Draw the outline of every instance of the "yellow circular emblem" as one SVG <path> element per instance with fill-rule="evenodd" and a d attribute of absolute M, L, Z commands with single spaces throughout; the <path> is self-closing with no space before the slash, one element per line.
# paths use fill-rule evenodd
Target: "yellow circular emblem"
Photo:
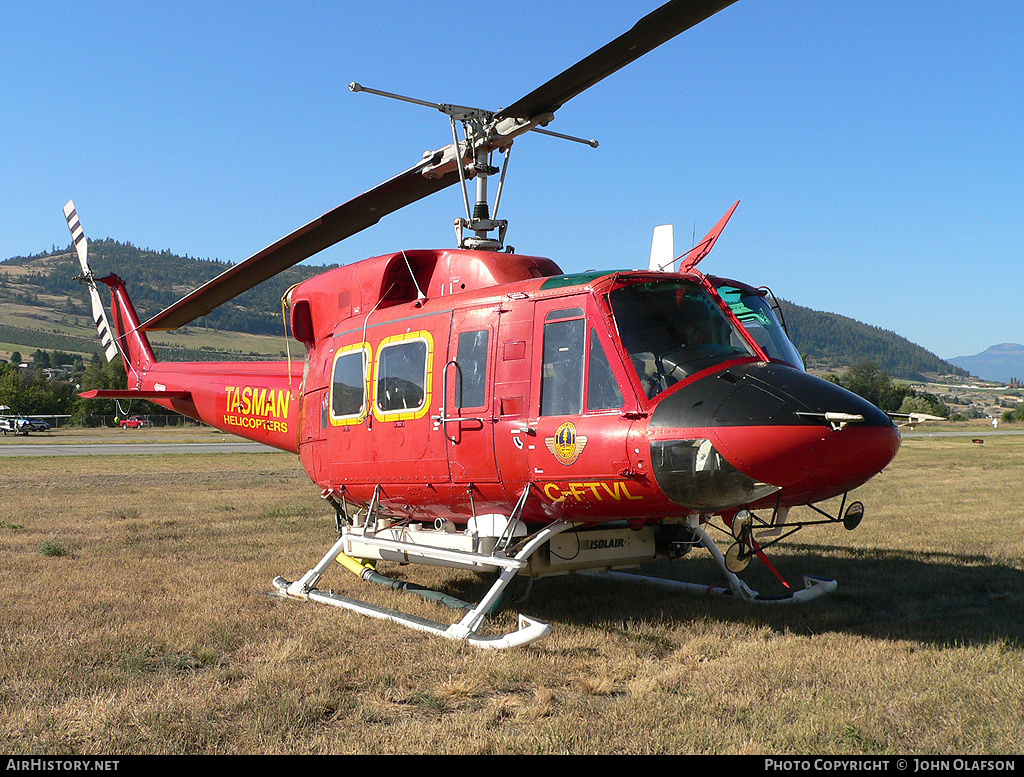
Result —
<path fill-rule="evenodd" d="M 569 465 L 576 461 L 586 445 L 587 440 L 586 436 L 578 436 L 575 425 L 571 422 L 565 422 L 558 427 L 553 436 L 545 439 L 546 444 L 549 450 L 561 464 Z"/>

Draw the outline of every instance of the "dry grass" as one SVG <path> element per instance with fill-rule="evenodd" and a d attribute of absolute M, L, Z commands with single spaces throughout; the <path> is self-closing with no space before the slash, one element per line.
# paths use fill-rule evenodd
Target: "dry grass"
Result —
<path fill-rule="evenodd" d="M 641 753 L 1004 754 L 1024 751 L 1024 515 L 1018 499 L 1024 437 L 989 437 L 984 445 L 953 437 L 908 439 L 894 465 L 857 494 L 869 507 L 863 526 L 850 534 L 836 527 L 809 528 L 771 555 L 791 580 L 804 571 L 838 577 L 840 588 L 832 597 L 800 607 L 758 608 L 725 599 L 688 597 L 590 577 L 538 580 L 523 611 L 556 624 L 551 636 L 525 649 L 490 653 L 314 604 L 283 602 L 266 595 L 273 577 L 303 574 L 333 540 L 333 518 L 292 456 L 277 454 L 0 459 L 0 547 L 5 605 L 0 644 L 0 751 L 15 754 L 252 753 Z M 439 620 L 458 617 L 438 605 L 369 586 L 337 570 L 323 580 L 323 586 Z M 469 598 L 482 589 L 474 576 L 456 572 L 393 566 L 386 571 Z M 685 580 L 718 580 L 704 553 L 656 570 Z M 772 581 L 752 565 L 747 578 L 765 592 Z"/>

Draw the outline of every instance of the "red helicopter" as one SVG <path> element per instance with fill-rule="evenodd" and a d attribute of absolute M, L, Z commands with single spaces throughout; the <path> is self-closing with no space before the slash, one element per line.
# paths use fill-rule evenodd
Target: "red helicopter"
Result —
<path fill-rule="evenodd" d="M 315 566 L 294 582 L 278 577 L 273 586 L 282 596 L 322 602 L 484 647 L 525 645 L 549 632 L 551 626 L 520 614 L 518 630 L 495 636 L 483 634 L 483 625 L 513 579 L 632 567 L 702 545 L 715 557 L 727 581 L 724 587 L 677 583 L 682 588 L 758 601 L 800 603 L 835 589 L 835 580 L 806 576 L 803 589 L 763 597 L 736 576 L 755 557 L 772 567 L 763 550 L 810 523 L 860 524 L 864 506 L 846 496 L 884 468 L 899 450 L 900 432 L 884 412 L 841 387 L 808 374 L 786 333 L 770 292 L 697 270 L 735 210 L 735 205 L 696 247 L 677 259 L 669 227 L 656 230 L 647 269 L 564 274 L 553 261 L 503 249 L 507 222 L 496 219 L 501 183 L 491 212 L 487 191 L 496 154 L 504 155 L 503 181 L 513 140 L 530 131 L 542 132 L 566 100 L 730 4 L 734 0 L 670 0 L 618 38 L 505 109 L 496 111 L 429 103 L 352 84 L 350 88 L 434 107 L 449 116 L 454 140 L 395 177 L 350 200 L 226 271 L 153 318 L 141 322 L 120 277 L 93 278 L 84 232 L 72 201 L 64 208 L 107 359 L 124 358 L 129 388 L 87 392 L 84 397 L 142 398 L 233 434 L 294 453 L 335 511 L 338 540 Z M 146 332 L 179 328 L 246 290 L 424 196 L 461 183 L 467 213 L 455 223 L 459 248 L 399 251 L 331 270 L 290 288 L 284 298 L 292 336 L 305 347 L 302 361 L 185 363 L 157 362 Z M 379 560 L 468 569 L 496 576 L 488 593 L 450 626 L 389 610 L 316 588 L 336 560 L 363 578 L 394 584 L 373 568 Z M 112 332 L 96 287 L 97 279 L 111 289 Z M 727 532 L 733 544 L 724 555 L 707 531 L 712 526 Z M 818 504 L 841 496 L 835 515 Z M 796 520 L 793 507 L 810 508 L 810 518 Z M 472 208 L 468 183 L 476 182 Z"/>

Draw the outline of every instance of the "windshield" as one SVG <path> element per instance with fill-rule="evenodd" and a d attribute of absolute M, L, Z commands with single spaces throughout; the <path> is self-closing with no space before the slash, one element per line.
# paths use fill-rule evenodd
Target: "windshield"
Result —
<path fill-rule="evenodd" d="M 761 293 L 755 290 L 736 287 L 726 284 L 718 286 L 718 292 L 757 343 L 771 359 L 784 361 L 802 370 L 805 369 L 801 356 L 787 335 L 771 307 Z"/>
<path fill-rule="evenodd" d="M 717 303 L 706 291 L 691 283 L 672 280 L 629 285 L 610 292 L 610 299 L 620 335 L 647 396 L 651 398 L 692 374 L 732 358 L 755 355 L 754 351 Z"/>

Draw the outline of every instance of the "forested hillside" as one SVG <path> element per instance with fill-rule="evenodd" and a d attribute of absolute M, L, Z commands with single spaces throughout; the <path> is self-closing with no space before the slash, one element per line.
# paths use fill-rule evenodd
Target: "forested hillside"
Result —
<path fill-rule="evenodd" d="M 863 362 L 870 362 L 893 377 L 918 381 L 928 376 L 955 375 L 967 377 L 968 372 L 945 361 L 923 348 L 892 332 L 835 314 L 817 311 L 779 300 L 790 337 L 806 361 L 809 369 L 834 371 Z"/>
<path fill-rule="evenodd" d="M 159 312 L 229 267 L 228 263 L 176 255 L 166 251 L 157 252 L 108 239 L 89 243 L 90 265 L 97 279 L 112 272 L 125 280 L 133 302 L 143 320 Z M 0 267 L 22 266 L 26 270 L 14 285 L 0 273 L 0 300 L 33 303 L 32 294 L 65 297 L 65 311 L 82 316 L 88 312 L 88 298 L 74 278 L 81 273 L 70 247 L 28 257 L 16 257 L 0 263 Z M 285 271 L 194 322 L 196 326 L 258 334 L 278 334 L 282 332 L 281 297 L 290 286 L 323 271 L 325 267 L 309 267 L 298 265 Z"/>
<path fill-rule="evenodd" d="M 927 375 L 968 375 L 967 371 L 946 362 L 897 334 L 844 317 L 780 301 L 790 336 L 811 369 L 836 372 L 856 363 L 871 362 L 894 378 L 920 380 Z M 227 263 L 153 251 L 108 239 L 90 242 L 90 261 L 96 278 L 113 272 L 124 278 L 142 320 L 146 320 L 226 269 Z M 28 257 L 17 257 L 0 263 L 0 301 L 38 305 L 42 296 L 69 315 L 88 316 L 87 296 L 74 277 L 80 273 L 70 247 Z M 255 334 L 282 335 L 281 297 L 290 286 L 327 269 L 300 265 L 289 269 L 194 322 L 194 326 Z M 33 340 L 32 347 L 74 349 L 66 338 L 49 345 Z M 180 358 L 198 358 L 193 354 L 183 354 Z"/>

